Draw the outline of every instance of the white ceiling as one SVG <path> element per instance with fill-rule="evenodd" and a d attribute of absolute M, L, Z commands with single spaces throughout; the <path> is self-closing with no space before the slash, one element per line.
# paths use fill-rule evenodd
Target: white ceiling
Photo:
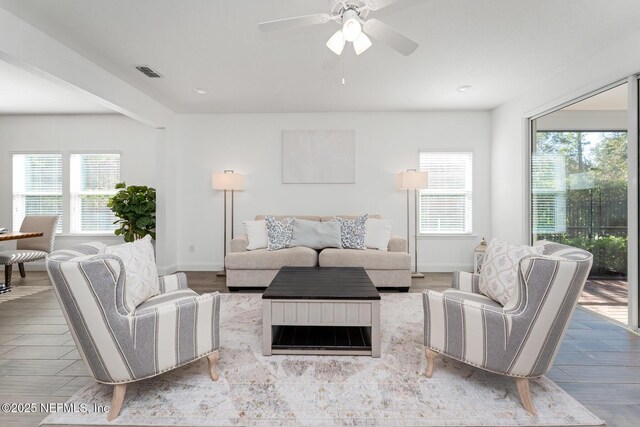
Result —
<path fill-rule="evenodd" d="M 0 60 L 0 114 L 81 114 L 114 113 L 113 111 L 106 108 L 91 100 L 86 96 L 22 69 Z"/>
<path fill-rule="evenodd" d="M 510 99 L 606 46 L 639 31 L 640 0 L 480 0 L 406 0 L 369 16 L 378 18 L 420 43 L 418 50 L 407 58 L 379 43 L 357 58 L 348 47 L 339 59 L 324 46 L 337 27 L 332 23 L 302 30 L 290 30 L 274 34 L 263 34 L 256 29 L 257 22 L 329 11 L 329 0 L 55 0 L 0 0 L 0 6 L 30 23 L 177 112 L 294 112 L 317 111 L 412 111 L 434 109 L 490 109 Z M 163 75 L 164 79 L 150 80 L 132 67 L 138 64 L 149 65 Z M 460 93 L 455 88 L 466 84 L 474 86 L 470 92 Z M 207 88 L 207 95 L 195 94 L 193 87 Z M 344 70 L 347 85 L 340 84 Z"/>

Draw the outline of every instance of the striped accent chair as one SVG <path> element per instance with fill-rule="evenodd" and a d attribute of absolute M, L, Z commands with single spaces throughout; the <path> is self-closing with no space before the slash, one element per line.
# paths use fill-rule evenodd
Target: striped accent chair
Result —
<path fill-rule="evenodd" d="M 549 242 L 536 242 L 544 247 L 543 255 L 526 257 L 520 261 L 518 275 L 518 287 L 508 304 L 504 306 L 479 293 L 479 275 L 462 272 L 454 273 L 452 288 L 443 292 L 427 291 L 423 294 L 424 316 L 424 342 L 427 360 L 426 377 L 430 378 L 434 368 L 434 359 L 438 353 L 494 373 L 515 377 L 519 394 L 524 407 L 531 415 L 536 413 L 530 394 L 529 379 L 543 376 L 552 365 L 592 265 L 592 255 L 584 250 Z"/>
<path fill-rule="evenodd" d="M 16 250 L 0 251 L 0 265 L 4 265 L 5 281 L 5 286 L 9 287 L 11 283 L 13 265 L 18 264 L 19 270 L 21 277 L 26 277 L 24 266 L 24 262 L 31 262 L 45 259 L 48 254 L 52 252 L 58 223 L 60 217 L 56 215 L 44 216 L 46 215 L 29 215 L 24 218 L 20 228 L 20 232 L 25 233 L 38 232 L 42 232 L 44 236 L 25 239 L 21 239 L 16 242 Z"/>
<path fill-rule="evenodd" d="M 47 270 L 68 325 L 87 371 L 100 383 L 114 385 L 112 404 L 107 419 L 111 420 L 117 417 L 124 400 L 127 383 L 149 378 L 205 357 L 209 363 L 209 374 L 214 382 L 218 379 L 216 367 L 220 345 L 219 334 L 220 294 L 214 293 L 199 295 L 188 288 L 185 273 L 178 273 L 160 278 L 161 293 L 149 299 L 131 311 L 125 303 L 126 276 L 122 260 L 116 256 L 103 254 L 105 245 L 98 243 L 92 243 L 54 252 L 46 260 Z"/>

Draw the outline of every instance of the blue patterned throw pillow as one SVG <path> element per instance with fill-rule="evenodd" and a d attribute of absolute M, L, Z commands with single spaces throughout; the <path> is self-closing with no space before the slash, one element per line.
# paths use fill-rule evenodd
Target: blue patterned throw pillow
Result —
<path fill-rule="evenodd" d="M 365 242 L 365 235 L 366 227 L 365 227 L 368 216 L 368 213 L 362 216 L 351 220 L 338 217 L 335 217 L 335 220 L 339 221 L 341 225 L 341 241 L 343 249 L 357 249 L 362 250 L 366 249 Z"/>
<path fill-rule="evenodd" d="M 293 230 L 294 218 L 285 218 L 282 220 L 277 220 L 276 218 L 266 215 L 265 219 L 267 230 L 268 245 L 267 248 L 269 251 L 283 249 L 289 247 L 293 236 Z"/>

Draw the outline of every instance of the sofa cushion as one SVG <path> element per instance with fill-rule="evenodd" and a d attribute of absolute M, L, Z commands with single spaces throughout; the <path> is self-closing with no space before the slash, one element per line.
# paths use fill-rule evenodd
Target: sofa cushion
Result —
<path fill-rule="evenodd" d="M 318 256 L 316 251 L 312 249 L 304 247 L 295 247 L 293 248 L 287 248 L 275 251 L 270 251 L 266 249 L 260 249 L 252 251 L 231 253 L 226 256 L 225 265 L 227 269 L 235 270 L 248 269 L 253 269 L 257 270 L 266 269 L 278 269 L 285 266 L 306 267 L 312 267 L 317 265 Z"/>
<path fill-rule="evenodd" d="M 366 269 L 377 270 L 410 270 L 411 256 L 403 252 L 383 252 L 378 250 L 364 249 L 366 250 L 346 249 L 324 249 L 319 256 L 319 266 L 324 267 L 362 267 Z"/>

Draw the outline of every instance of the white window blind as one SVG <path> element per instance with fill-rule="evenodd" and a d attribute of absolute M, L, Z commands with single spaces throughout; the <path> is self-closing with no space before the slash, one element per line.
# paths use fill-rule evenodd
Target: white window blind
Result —
<path fill-rule="evenodd" d="M 419 204 L 419 226 L 421 234 L 467 234 L 472 232 L 472 201 L 473 175 L 472 171 L 473 153 L 469 152 L 420 152 L 420 170 L 428 172 L 428 188 L 420 191 Z"/>
<path fill-rule="evenodd" d="M 564 156 L 554 155 L 533 155 L 531 162 L 532 206 L 532 228 L 534 234 L 561 233 L 566 232 L 567 182 L 566 175 L 566 162 Z"/>
<path fill-rule="evenodd" d="M 116 219 L 114 213 L 107 207 L 108 199 L 116 193 L 115 186 L 120 180 L 120 155 L 116 153 L 98 153 L 96 154 L 70 154 L 70 163 L 71 233 L 93 233 L 112 232 L 117 227 L 113 224 Z"/>
<path fill-rule="evenodd" d="M 19 230 L 25 215 L 62 215 L 62 154 L 16 154 L 12 155 L 13 177 L 13 200 L 12 225 L 14 232 Z M 58 224 L 57 232 L 62 232 L 62 219 Z"/>

